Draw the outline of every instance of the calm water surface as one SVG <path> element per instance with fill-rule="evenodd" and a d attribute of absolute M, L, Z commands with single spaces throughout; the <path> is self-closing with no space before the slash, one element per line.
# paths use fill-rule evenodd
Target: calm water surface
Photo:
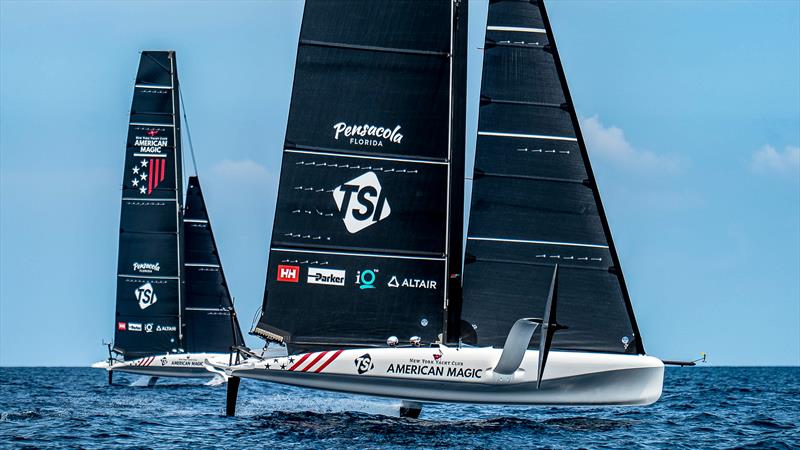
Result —
<path fill-rule="evenodd" d="M 225 386 L 203 386 L 203 381 L 161 379 L 155 388 L 131 386 L 138 377 L 115 374 L 115 386 L 106 385 L 106 371 L 84 368 L 0 368 L 0 447 L 151 448 L 250 448 L 276 445 L 285 448 L 516 448 L 526 447 L 565 448 L 800 448 L 800 368 L 668 368 L 663 397 L 656 404 L 645 407 L 587 408 L 533 408 L 457 405 L 426 405 L 419 420 L 398 418 L 398 401 L 312 391 L 243 379 L 239 397 L 238 417 L 224 418 Z"/>

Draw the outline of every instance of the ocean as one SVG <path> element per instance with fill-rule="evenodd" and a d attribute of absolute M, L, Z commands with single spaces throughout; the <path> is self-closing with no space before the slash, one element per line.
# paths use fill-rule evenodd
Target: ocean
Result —
<path fill-rule="evenodd" d="M 71 448 L 245 448 L 264 447 L 297 448 L 498 448 L 800 448 L 800 367 L 702 367 L 667 369 L 663 397 L 655 404 L 643 407 L 582 408 L 572 407 L 518 407 L 445 404 L 425 405 L 420 420 L 398 418 L 399 401 L 307 390 L 242 379 L 236 418 L 224 417 L 225 386 L 205 386 L 202 380 L 162 379 L 152 388 L 135 386 L 138 377 L 115 373 L 115 385 L 108 386 L 105 370 L 85 368 L 0 368 L 0 448 L 66 447 Z"/>

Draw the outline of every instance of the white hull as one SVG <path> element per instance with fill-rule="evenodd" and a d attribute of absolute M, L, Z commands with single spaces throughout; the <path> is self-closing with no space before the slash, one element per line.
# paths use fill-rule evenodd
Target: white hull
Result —
<path fill-rule="evenodd" d="M 185 353 L 183 354 L 170 354 L 151 356 L 125 362 L 115 361 L 111 365 L 98 363 L 92 367 L 102 367 L 109 371 L 120 372 L 156 377 L 210 378 L 224 376 L 224 374 L 207 370 L 203 363 L 207 360 L 217 364 L 229 364 L 231 355 L 215 353 Z"/>
<path fill-rule="evenodd" d="M 398 398 L 422 402 L 451 402 L 538 405 L 645 405 L 657 401 L 662 391 L 664 366 L 660 360 L 650 356 L 551 351 L 549 355 L 541 385 L 537 390 L 538 351 L 528 349 L 520 367 L 512 376 L 493 373 L 503 349 L 485 348 L 457 348 L 441 346 L 426 348 L 396 348 L 343 350 L 306 354 L 260 361 L 252 358 L 243 364 L 224 368 L 229 375 L 275 382 L 297 386 L 352 393 Z"/>

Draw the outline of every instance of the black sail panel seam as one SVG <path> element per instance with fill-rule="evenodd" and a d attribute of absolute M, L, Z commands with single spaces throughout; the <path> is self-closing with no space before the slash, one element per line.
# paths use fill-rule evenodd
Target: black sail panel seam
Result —
<path fill-rule="evenodd" d="M 437 51 L 421 50 L 399 48 L 361 45 L 322 41 L 301 39 L 299 42 L 300 46 L 314 46 L 336 48 L 351 50 L 393 53 L 412 55 L 428 56 L 447 57 L 451 57 L 450 53 Z"/>
<path fill-rule="evenodd" d="M 468 263 L 481 262 L 518 265 L 531 266 L 548 267 L 552 268 L 553 264 L 549 263 L 533 261 L 529 261 L 513 260 L 490 258 L 475 257 L 473 256 Z M 591 270 L 605 272 L 609 272 L 609 268 L 605 267 L 590 267 L 572 264 L 566 264 L 560 261 L 558 262 L 559 269 L 570 269 Z"/>
<path fill-rule="evenodd" d="M 475 179 L 482 177 L 489 177 L 524 180 L 537 181 L 554 182 L 578 184 L 585 184 L 585 180 L 581 179 L 571 179 L 563 178 L 547 177 L 524 175 L 506 173 L 486 172 L 476 168 L 473 177 Z"/>

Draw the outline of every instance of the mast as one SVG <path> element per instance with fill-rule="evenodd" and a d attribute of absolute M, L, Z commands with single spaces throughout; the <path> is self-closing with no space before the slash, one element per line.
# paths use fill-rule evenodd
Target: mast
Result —
<path fill-rule="evenodd" d="M 504 0 L 490 3 L 487 23 L 476 155 L 465 261 L 463 318 L 471 325 L 473 343 L 501 347 L 513 323 L 519 318 L 535 316 L 544 308 L 554 269 L 558 264 L 558 321 L 568 327 L 555 334 L 552 349 L 629 353 L 644 353 L 643 347 L 618 259 L 552 33 L 542 2 Z"/>
<path fill-rule="evenodd" d="M 448 221 L 448 255 L 445 314 L 445 320 L 443 332 L 444 341 L 450 343 L 457 342 L 461 334 L 461 310 L 463 298 L 462 283 L 463 230 L 465 158 L 467 80 L 468 16 L 469 1 L 465 0 L 453 0 L 452 37 L 453 59 L 452 70 L 450 172 L 449 216 Z"/>
<path fill-rule="evenodd" d="M 308 0 L 305 7 L 285 142 L 262 314 L 253 332 L 264 338 L 289 344 L 290 351 L 358 346 L 384 345 L 388 336 L 420 336 L 425 343 L 438 340 L 444 329 L 448 263 L 460 268 L 460 262 L 449 261 L 452 200 L 453 129 L 453 5 L 451 1 L 394 1 Z"/>
<path fill-rule="evenodd" d="M 146 51 L 142 53 L 135 83 L 130 117 L 123 179 L 116 304 L 115 344 L 127 360 L 158 353 L 182 351 L 181 326 L 183 288 L 182 279 L 182 218 L 180 131 L 177 74 L 174 51 Z"/>
<path fill-rule="evenodd" d="M 185 264 L 183 264 L 184 248 L 183 234 L 184 230 L 183 221 L 183 190 L 182 186 L 183 178 L 183 168 L 181 140 L 182 136 L 180 117 L 180 90 L 177 72 L 177 62 L 175 56 L 175 52 L 171 52 L 170 60 L 172 76 L 172 112 L 174 123 L 173 129 L 175 162 L 174 174 L 176 182 L 176 209 L 177 231 L 176 236 L 178 244 L 178 266 L 180 281 L 178 292 L 178 342 L 181 349 L 185 348 L 185 324 L 184 319 L 185 307 L 184 300 L 186 288 L 185 283 Z"/>
<path fill-rule="evenodd" d="M 185 299 L 186 331 L 185 335 L 186 351 L 192 353 L 228 353 L 232 346 L 243 346 L 244 342 L 227 282 L 225 277 L 198 176 L 189 176 L 186 199 L 186 206 L 183 217 L 185 250 L 185 274 L 186 294 Z"/>

